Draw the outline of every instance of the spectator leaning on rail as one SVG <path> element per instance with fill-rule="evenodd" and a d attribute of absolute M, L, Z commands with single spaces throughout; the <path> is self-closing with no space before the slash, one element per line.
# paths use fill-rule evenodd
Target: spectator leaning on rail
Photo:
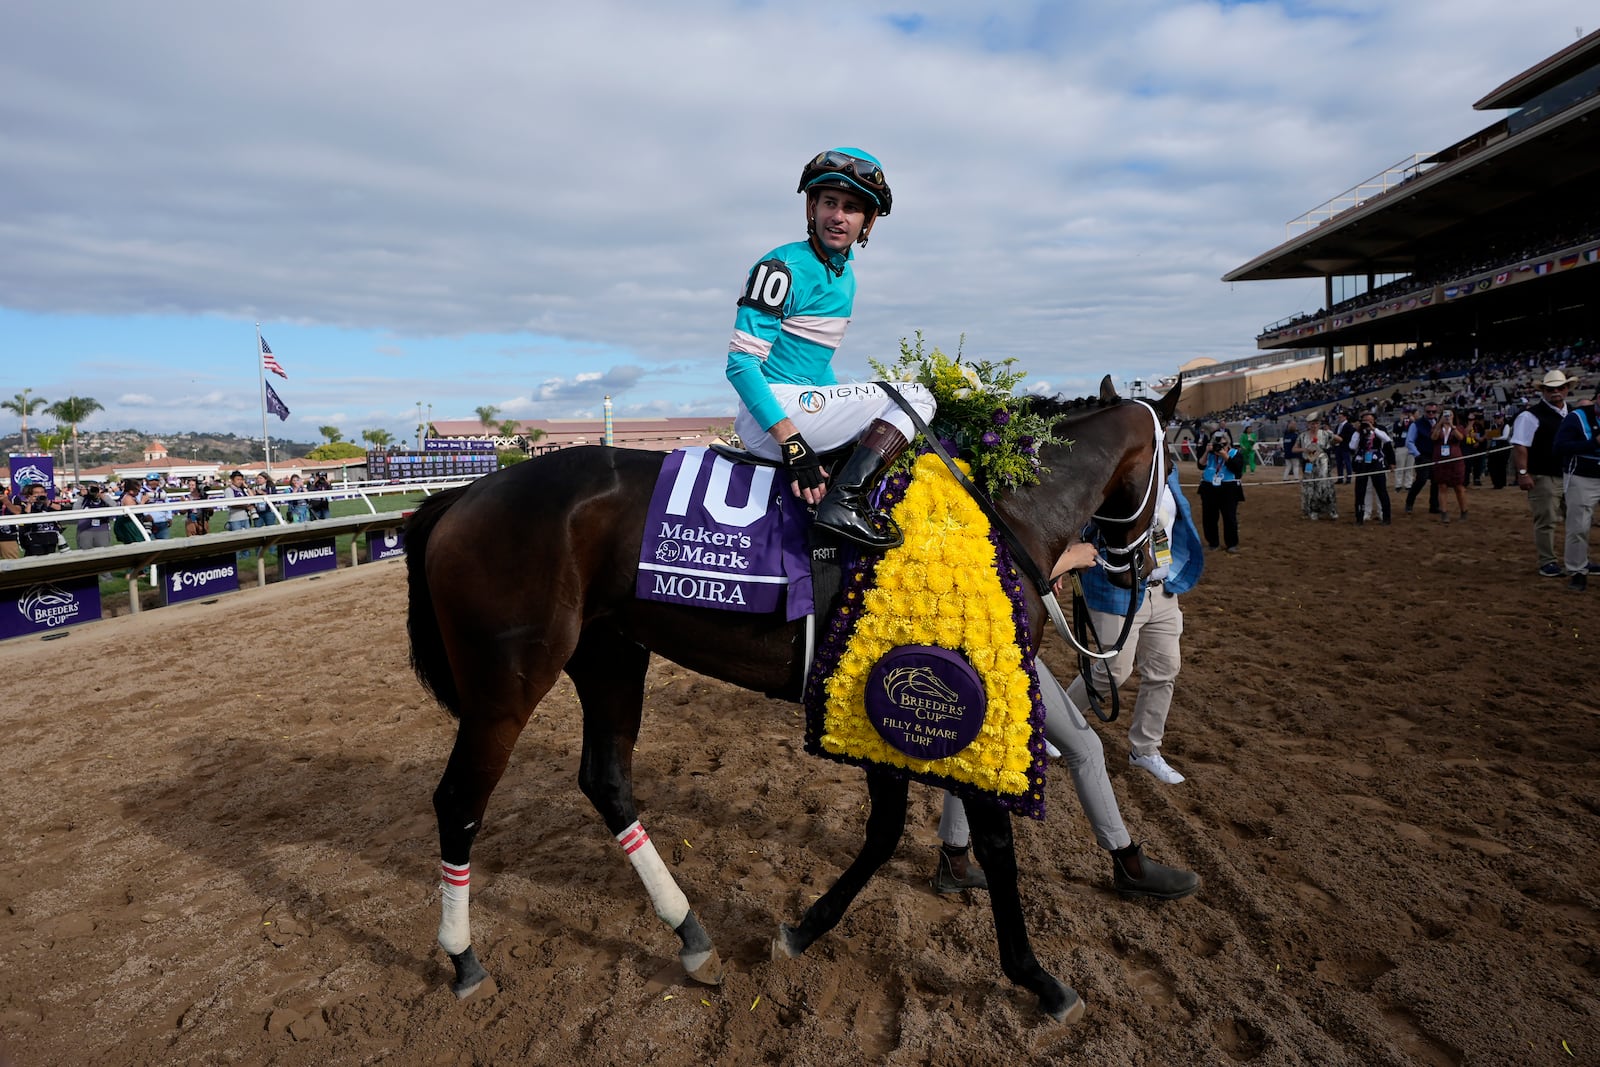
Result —
<path fill-rule="evenodd" d="M 1567 413 L 1566 397 L 1571 380 L 1558 368 L 1545 374 L 1540 384 L 1541 398 L 1515 418 L 1511 432 L 1512 456 L 1518 487 L 1529 494 L 1539 575 L 1546 577 L 1561 577 L 1564 572 L 1555 549 L 1555 527 L 1563 509 L 1562 468 L 1554 449 L 1556 432 Z"/>
<path fill-rule="evenodd" d="M 900 543 L 901 536 L 885 516 L 873 516 L 869 496 L 885 468 L 905 447 L 913 429 L 909 417 L 873 383 L 839 385 L 830 364 L 854 309 L 853 244 L 866 245 L 875 219 L 889 214 L 893 199 L 879 160 L 857 148 L 841 148 L 820 153 L 805 164 L 796 190 L 804 195 L 808 238 L 772 249 L 751 269 L 740 298 L 725 371 L 739 398 L 735 429 L 747 449 L 761 456 L 783 460 L 792 493 L 816 507 L 816 525 L 869 547 L 885 549 Z M 925 420 L 931 420 L 936 406 L 931 393 L 918 383 L 897 384 L 898 389 Z M 853 454 L 834 474 L 820 467 L 819 452 L 838 448 L 857 441 Z"/>
<path fill-rule="evenodd" d="M 1600 423 L 1592 400 L 1572 408 L 1559 425 L 1553 448 L 1564 467 L 1565 531 L 1564 572 L 1569 578 L 1568 588 L 1575 592 L 1585 592 L 1589 574 L 1600 570 L 1600 565 L 1592 564 L 1589 558 L 1589 539 L 1594 509 L 1600 501 Z"/>
<path fill-rule="evenodd" d="M 54 521 L 41 521 L 21 525 L 18 531 L 23 556 L 37 556 L 54 554 L 61 545 L 60 523 Z M 38 481 L 25 485 L 22 498 L 13 513 L 36 515 L 62 511 L 65 505 L 62 501 L 48 499 L 46 486 Z"/>
<path fill-rule="evenodd" d="M 161 503 L 167 500 L 164 482 L 161 475 L 155 472 L 145 474 L 143 485 L 138 494 L 138 503 L 143 504 Z M 145 514 L 144 519 L 153 539 L 170 539 L 173 513 L 167 510 L 155 510 Z"/>
<path fill-rule="evenodd" d="M 233 531 L 250 528 L 255 505 L 234 502 L 254 495 L 246 483 L 244 473 L 235 469 L 230 475 L 228 485 L 224 488 L 223 495 L 229 499 L 229 508 L 226 514 L 225 530 Z"/>
<path fill-rule="evenodd" d="M 78 548 L 85 549 L 111 547 L 112 543 L 112 518 L 96 515 L 78 519 L 76 536 Z M 74 510 L 86 512 L 108 509 L 113 505 L 106 499 L 100 484 L 91 482 L 84 487 L 83 494 L 73 505 Z"/>

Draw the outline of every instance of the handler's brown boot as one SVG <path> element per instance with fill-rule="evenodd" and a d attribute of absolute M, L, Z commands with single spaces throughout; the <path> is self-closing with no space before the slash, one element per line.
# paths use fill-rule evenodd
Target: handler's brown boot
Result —
<path fill-rule="evenodd" d="M 860 439 L 855 450 L 831 481 L 828 491 L 816 510 L 815 524 L 869 548 L 887 550 L 903 543 L 903 533 L 888 516 L 874 514 L 868 498 L 885 470 L 908 445 L 905 436 L 893 425 L 882 420 L 874 420 Z"/>
<path fill-rule="evenodd" d="M 1197 874 L 1168 867 L 1144 856 L 1140 844 L 1131 844 L 1125 848 L 1112 851 L 1114 888 L 1123 896 L 1168 900 L 1182 898 L 1195 892 L 1200 884 Z"/>
<path fill-rule="evenodd" d="M 987 879 L 982 869 L 972 862 L 968 848 L 955 849 L 947 845 L 940 845 L 936 871 L 931 882 L 932 888 L 939 894 L 953 894 L 968 889 L 988 889 Z"/>

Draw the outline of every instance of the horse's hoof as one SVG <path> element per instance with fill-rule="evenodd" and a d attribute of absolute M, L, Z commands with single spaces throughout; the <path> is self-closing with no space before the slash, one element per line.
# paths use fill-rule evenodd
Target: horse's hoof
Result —
<path fill-rule="evenodd" d="M 476 993 L 489 976 L 477 958 L 474 949 L 470 946 L 458 954 L 450 954 L 449 958 L 455 967 L 456 976 L 451 985 L 451 990 L 458 1000 L 464 1000 Z"/>
<path fill-rule="evenodd" d="M 1086 1004 L 1073 989 L 1055 980 L 1055 990 L 1048 996 L 1040 994 L 1040 1007 L 1056 1021 L 1070 1025 L 1075 1024 L 1082 1019 L 1086 1011 Z"/>
<path fill-rule="evenodd" d="M 795 931 L 789 925 L 780 923 L 778 935 L 774 939 L 771 946 L 771 959 L 776 962 L 788 959 L 798 958 L 805 950 L 798 946 L 795 939 Z"/>
<path fill-rule="evenodd" d="M 680 954 L 680 962 L 687 974 L 693 979 L 707 985 L 719 985 L 722 980 L 722 966 L 719 956 L 714 947 L 701 952 Z"/>

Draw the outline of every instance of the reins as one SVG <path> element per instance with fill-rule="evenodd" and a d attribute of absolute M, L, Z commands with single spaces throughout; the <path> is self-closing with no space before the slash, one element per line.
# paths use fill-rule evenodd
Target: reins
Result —
<path fill-rule="evenodd" d="M 1077 652 L 1089 691 L 1091 707 L 1102 721 L 1112 721 L 1117 715 L 1117 696 L 1113 690 L 1113 711 L 1109 718 L 1100 712 L 1098 695 L 1094 693 L 1087 664 L 1094 660 L 1107 660 L 1120 652 L 1130 631 L 1136 610 L 1132 595 L 1118 640 L 1109 650 L 1093 651 L 1074 632 L 1075 627 L 1068 624 L 1054 593 L 1051 580 L 1037 564 L 985 494 L 957 465 L 925 422 L 904 397 L 888 383 L 876 383 L 910 418 L 917 430 L 964 490 L 968 492 L 1007 544 L 1017 565 L 1034 586 L 1056 630 Z M 1138 509 L 1127 519 L 1110 519 L 1095 515 L 1091 517 L 1097 521 L 1130 524 L 1137 521 L 1149 505 L 1157 486 L 1164 483 L 1164 475 L 1157 476 L 1164 467 L 1162 431 L 1159 415 L 1148 402 L 1135 399 L 1151 415 L 1154 425 L 1155 460 L 1151 468 L 1151 478 Z M 1117 574 L 1130 571 L 1134 584 L 1142 581 L 1139 549 L 1153 532 L 1148 528 L 1135 542 L 1122 549 L 1107 548 L 1105 553 L 1128 557 L 1129 563 L 1116 567 L 1101 563 Z M 1072 574 L 1074 616 L 1081 614 L 1082 588 L 1077 575 Z M 1086 624 L 1085 637 L 1100 643 L 1084 611 L 1082 615 Z"/>

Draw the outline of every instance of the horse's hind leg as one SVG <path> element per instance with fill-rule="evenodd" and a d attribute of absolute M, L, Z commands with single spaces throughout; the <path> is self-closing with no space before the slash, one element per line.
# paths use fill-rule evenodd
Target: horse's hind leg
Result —
<path fill-rule="evenodd" d="M 1031 949 L 1018 890 L 1017 868 L 1010 814 L 993 801 L 966 799 L 965 804 L 977 857 L 987 876 L 1002 968 L 1009 979 L 1038 995 L 1042 1009 L 1058 1021 L 1075 1024 L 1085 1012 L 1084 1002 L 1076 993 L 1042 968 Z"/>
<path fill-rule="evenodd" d="M 643 646 L 595 625 L 585 632 L 566 668 L 577 690 L 583 709 L 583 746 L 578 783 L 624 851 L 647 890 L 658 917 L 677 934 L 681 942 L 680 961 L 688 976 L 710 985 L 721 982 L 722 965 L 713 944 L 640 823 L 632 791 L 632 757 L 639 730 L 649 652 Z"/>
<path fill-rule="evenodd" d="M 870 767 L 867 771 L 870 805 L 865 840 L 858 856 L 833 885 L 806 912 L 798 926 L 781 925 L 772 946 L 774 960 L 798 956 L 838 923 L 850 904 L 874 874 L 893 854 L 902 836 L 906 816 L 909 782 L 887 770 Z"/>

